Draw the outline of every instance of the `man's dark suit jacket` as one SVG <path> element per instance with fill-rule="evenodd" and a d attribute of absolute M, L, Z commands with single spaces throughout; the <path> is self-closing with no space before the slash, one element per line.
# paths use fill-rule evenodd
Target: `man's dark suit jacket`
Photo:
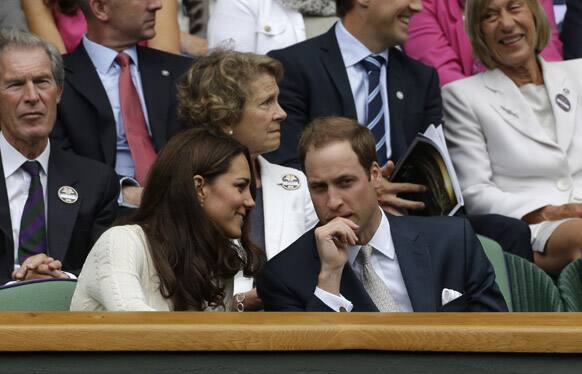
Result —
<path fill-rule="evenodd" d="M 507 311 L 505 302 L 495 282 L 494 272 L 467 220 L 453 217 L 388 217 L 397 257 L 414 312 Z M 265 311 L 332 311 L 321 300 L 314 295 L 320 269 L 320 263 L 315 242 L 313 228 L 267 263 L 262 277 L 258 283 L 258 293 L 264 303 Z M 353 311 L 357 312 L 378 311 L 349 264 L 345 264 L 342 276 L 340 294 L 353 303 Z M 463 295 L 442 307 L 441 302 L 443 288 L 454 289 Z"/>
<path fill-rule="evenodd" d="M 562 26 L 561 38 L 564 46 L 564 58 L 567 59 L 582 58 L 582 1 L 578 0 L 567 0 L 566 3 L 567 10 L 565 16 Z"/>
<path fill-rule="evenodd" d="M 281 147 L 265 156 L 272 162 L 299 168 L 297 153 L 298 140 L 304 128 L 315 118 L 325 116 L 342 116 L 357 119 L 357 114 L 348 77 L 335 33 L 335 25 L 327 33 L 281 50 L 272 51 L 268 54 L 282 63 L 285 70 L 283 79 L 280 85 L 279 103 L 287 113 L 287 118 L 281 125 Z M 437 73 L 434 69 L 408 57 L 396 48 L 390 48 L 387 68 L 388 96 L 390 119 L 390 136 L 392 151 L 392 159 L 396 160 L 403 154 L 418 132 L 423 132 L 431 123 L 436 125 L 442 123 L 442 105 Z M 404 94 L 402 99 L 398 99 L 397 92 Z"/>
<path fill-rule="evenodd" d="M 71 53 L 63 56 L 65 65 L 65 78 L 64 91 L 58 107 L 58 117 L 50 138 L 60 143 L 62 147 L 79 155 L 99 161 L 115 167 L 117 134 L 115 122 L 110 102 L 96 70 L 81 42 L 78 47 Z M 137 46 L 137 50 L 144 97 L 147 109 L 154 146 L 158 152 L 164 146 L 168 139 L 181 130 L 182 126 L 177 119 L 176 110 L 176 82 L 192 63 L 191 59 L 145 47 Z"/>
<path fill-rule="evenodd" d="M 58 146 L 51 144 L 51 149 L 47 177 L 47 237 L 50 256 L 61 261 L 63 265 L 63 270 L 75 273 L 79 272 L 92 245 L 98 238 L 112 223 L 116 215 L 119 184 L 112 167 L 60 150 Z M 10 211 L 2 163 L 0 158 L 0 280 L 8 281 L 14 268 L 14 246 L 12 232 L 12 224 L 21 225 L 11 222 Z M 78 200 L 71 204 L 61 201 L 58 195 L 59 187 L 70 186 L 78 192 Z"/>

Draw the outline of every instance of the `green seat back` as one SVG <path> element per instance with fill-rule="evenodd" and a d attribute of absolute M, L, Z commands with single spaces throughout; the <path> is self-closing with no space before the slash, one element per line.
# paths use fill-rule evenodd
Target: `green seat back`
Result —
<path fill-rule="evenodd" d="M 520 257 L 508 253 L 504 253 L 510 281 L 510 285 L 514 312 L 548 312 L 563 311 L 563 306 L 558 289 L 551 278 L 541 269 L 534 264 Z"/>
<path fill-rule="evenodd" d="M 578 312 L 582 312 L 582 259 L 579 259 L 566 266 L 562 271 L 559 278 L 559 288 L 565 311 Z"/>
<path fill-rule="evenodd" d="M 495 272 L 496 282 L 505 300 L 509 311 L 513 311 L 509 279 L 504 256 L 501 246 L 495 241 L 489 238 L 479 235 L 478 236 L 485 253 L 492 265 Z"/>
<path fill-rule="evenodd" d="M 76 284 L 76 280 L 44 280 L 40 281 L 24 282 L 3 288 L 0 288 L 0 311 L 68 311 L 75 288 Z"/>

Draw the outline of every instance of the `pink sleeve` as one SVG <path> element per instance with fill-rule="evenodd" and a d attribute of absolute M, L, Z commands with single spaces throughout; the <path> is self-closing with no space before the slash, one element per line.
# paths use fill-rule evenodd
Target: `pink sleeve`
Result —
<path fill-rule="evenodd" d="M 552 0 L 540 0 L 541 3 L 546 12 L 550 24 L 551 30 L 551 37 L 549 42 L 546 47 L 540 54 L 545 60 L 550 61 L 559 61 L 563 60 L 563 48 L 561 40 L 559 39 L 559 35 L 555 21 L 555 18 Z"/>
<path fill-rule="evenodd" d="M 417 59 L 435 68 L 438 72 L 440 84 L 442 86 L 449 82 L 465 77 L 462 66 L 461 58 L 457 52 L 451 45 L 448 40 L 446 35 L 438 21 L 436 13 L 435 4 L 436 0 L 423 0 L 423 10 L 411 18 L 409 25 L 409 37 L 404 47 L 407 54 L 413 58 Z"/>

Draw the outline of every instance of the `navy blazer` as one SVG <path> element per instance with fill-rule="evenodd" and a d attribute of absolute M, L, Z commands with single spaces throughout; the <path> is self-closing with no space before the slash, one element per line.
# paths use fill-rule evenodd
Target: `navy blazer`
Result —
<path fill-rule="evenodd" d="M 115 168 L 117 135 L 113 112 L 107 95 L 95 68 L 82 43 L 71 53 L 63 56 L 66 71 L 63 95 L 59 104 L 56 124 L 50 138 L 59 143 L 63 149 L 71 150 L 76 154 L 102 162 Z M 177 119 L 176 110 L 176 82 L 191 65 L 192 59 L 137 45 L 137 51 L 144 98 L 154 145 L 157 151 L 163 147 L 169 138 L 181 130 L 182 126 Z"/>
<path fill-rule="evenodd" d="M 79 272 L 93 244 L 98 238 L 112 223 L 116 216 L 119 185 L 116 175 L 111 167 L 61 150 L 51 143 L 51 149 L 47 177 L 47 236 L 49 255 L 63 263 L 63 270 L 75 273 Z M 0 281 L 9 280 L 14 269 L 14 246 L 12 232 L 12 225 L 2 162 L 0 157 Z M 78 193 L 78 200 L 71 204 L 61 201 L 58 196 L 58 189 L 63 186 L 73 187 Z"/>
<path fill-rule="evenodd" d="M 297 152 L 298 141 L 303 130 L 313 119 L 325 116 L 341 116 L 357 119 L 357 114 L 348 77 L 335 33 L 335 26 L 324 34 L 281 50 L 272 51 L 268 54 L 282 63 L 285 70 L 284 77 L 280 84 L 280 104 L 288 115 L 281 127 L 281 145 L 279 149 L 264 156 L 271 162 L 299 168 Z M 418 132 L 423 132 L 429 124 L 438 124 L 442 122 L 442 106 L 438 78 L 436 70 L 408 57 L 398 48 L 390 48 L 387 68 L 388 96 L 390 119 L 390 142 L 392 149 L 392 159 L 396 160 L 403 154 Z M 404 94 L 402 99 L 398 97 L 397 92 Z"/>
<path fill-rule="evenodd" d="M 566 5 L 567 9 L 562 26 L 561 37 L 564 48 L 564 58 L 567 59 L 582 58 L 582 1 L 578 0 L 566 0 Z"/>
<path fill-rule="evenodd" d="M 470 225 L 465 219 L 453 217 L 400 217 L 388 216 L 389 223 L 396 253 L 410 301 L 415 312 L 507 311 L 507 306 L 496 284 L 494 271 Z M 332 311 L 314 294 L 320 269 L 320 262 L 315 243 L 314 228 L 306 233 L 289 247 L 266 263 L 264 272 L 258 283 L 258 294 L 264 302 L 265 311 Z M 344 297 L 352 302 L 354 312 L 369 312 L 378 310 L 348 263 L 344 268 L 341 281 L 340 292 Z M 442 291 L 445 287 L 460 292 L 462 296 L 443 306 L 441 304 Z"/>

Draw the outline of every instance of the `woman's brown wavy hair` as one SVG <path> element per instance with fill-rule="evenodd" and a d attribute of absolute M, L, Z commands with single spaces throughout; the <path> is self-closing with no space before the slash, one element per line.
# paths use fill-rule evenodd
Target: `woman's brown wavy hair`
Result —
<path fill-rule="evenodd" d="M 223 131 L 225 127 L 237 125 L 242 118 L 245 103 L 250 94 L 249 89 L 250 84 L 258 75 L 265 73 L 273 76 L 278 83 L 283 75 L 283 69 L 281 63 L 267 56 L 226 50 L 215 50 L 208 55 L 199 58 L 186 73 L 178 85 L 178 115 L 183 123 L 188 126 L 206 126 Z"/>
<path fill-rule="evenodd" d="M 173 137 L 159 154 L 150 171 L 140 206 L 134 216 L 129 219 L 129 223 L 138 224 L 143 228 L 149 243 L 150 252 L 161 283 L 161 292 L 164 297 L 171 300 L 175 310 L 201 310 L 208 306 L 214 307 L 224 305 L 224 280 L 232 277 L 242 268 L 247 276 L 256 276 L 265 261 L 262 253 L 248 238 L 249 222 L 246 217 L 243 222 L 241 241 L 243 252 L 238 254 L 236 244 L 206 215 L 197 198 L 193 176 L 198 175 L 204 177 L 205 182 L 212 184 L 215 178 L 227 172 L 234 158 L 243 154 L 250 166 L 251 160 L 247 148 L 232 138 L 201 128 L 185 130 Z M 251 194 L 255 196 L 254 176 L 251 175 Z"/>

